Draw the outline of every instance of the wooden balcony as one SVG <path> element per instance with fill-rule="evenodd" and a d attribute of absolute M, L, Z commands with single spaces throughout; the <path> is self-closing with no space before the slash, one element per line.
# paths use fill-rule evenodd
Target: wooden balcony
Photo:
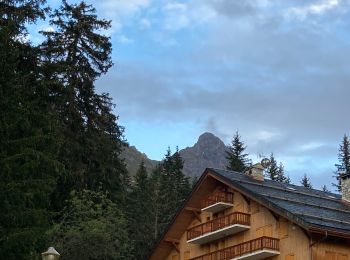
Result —
<path fill-rule="evenodd" d="M 229 192 L 219 192 L 210 196 L 206 199 L 202 201 L 202 211 L 205 211 L 215 213 L 231 207 L 233 206 L 233 193 Z"/>
<path fill-rule="evenodd" d="M 187 242 L 195 244 L 204 244 L 221 238 L 241 232 L 250 229 L 250 215 L 246 213 L 235 212 L 225 216 L 209 221 L 191 228 L 187 232 Z"/>
<path fill-rule="evenodd" d="M 279 239 L 268 237 L 261 237 L 256 239 L 252 240 L 230 247 L 190 259 L 191 260 L 254 260 L 265 259 L 270 257 L 275 256 L 280 254 L 279 249 Z"/>

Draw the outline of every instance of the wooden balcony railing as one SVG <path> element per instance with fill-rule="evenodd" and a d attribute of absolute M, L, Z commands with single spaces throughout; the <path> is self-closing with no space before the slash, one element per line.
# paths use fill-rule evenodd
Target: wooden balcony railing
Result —
<path fill-rule="evenodd" d="M 210 196 L 206 199 L 202 201 L 202 208 L 204 208 L 217 203 L 220 202 L 229 203 L 233 204 L 233 193 L 231 192 L 218 192 L 220 193 L 216 193 Z"/>
<path fill-rule="evenodd" d="M 235 224 L 248 225 L 250 225 L 250 214 L 239 212 L 235 212 L 225 216 L 200 224 L 189 229 L 188 228 L 187 235 L 187 240 L 190 240 L 208 233 L 216 231 Z"/>
<path fill-rule="evenodd" d="M 189 260 L 229 260 L 247 254 L 253 253 L 257 251 L 266 249 L 275 251 L 279 251 L 279 239 L 270 237 L 262 237 L 249 241 L 230 247 L 206 254 L 198 257 L 192 258 Z"/>

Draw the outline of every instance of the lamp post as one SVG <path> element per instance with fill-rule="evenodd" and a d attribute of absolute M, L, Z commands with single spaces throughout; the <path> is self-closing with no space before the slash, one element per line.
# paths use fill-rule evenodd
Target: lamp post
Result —
<path fill-rule="evenodd" d="M 58 260 L 60 256 L 60 254 L 53 248 L 55 247 L 49 247 L 47 251 L 42 253 L 42 260 Z"/>

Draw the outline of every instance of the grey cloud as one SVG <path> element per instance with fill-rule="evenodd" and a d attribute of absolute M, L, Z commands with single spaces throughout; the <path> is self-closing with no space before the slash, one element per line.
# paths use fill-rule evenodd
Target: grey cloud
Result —
<path fill-rule="evenodd" d="M 222 0 L 210 0 L 212 1 L 207 1 L 208 3 L 218 14 L 223 15 L 230 17 L 238 17 L 246 15 L 250 15 L 254 13 L 255 11 L 255 7 L 252 1 L 246 0 L 248 1 L 242 1 Z"/>
<path fill-rule="evenodd" d="M 269 153 L 273 151 L 278 157 L 287 159 L 286 165 L 292 165 L 295 160 L 300 166 L 289 172 L 295 182 L 305 172 L 309 173 L 318 186 L 325 182 L 317 176 L 326 176 L 328 182 L 332 181 L 333 164 L 337 159 L 337 146 L 344 133 L 350 134 L 349 104 L 350 88 L 350 64 L 349 23 L 344 14 L 335 19 L 329 16 L 327 21 L 307 21 L 290 23 L 279 15 L 267 14 L 263 16 L 246 16 L 243 24 L 232 19 L 219 19 L 210 27 L 205 39 L 198 39 L 198 46 L 189 52 L 185 43 L 176 52 L 173 48 L 165 49 L 163 57 L 154 57 L 153 64 L 149 67 L 136 60 L 129 64 L 125 61 L 98 82 L 99 89 L 110 91 L 117 104 L 117 114 L 127 119 L 157 124 L 176 122 L 196 122 L 201 125 L 203 131 L 212 131 L 221 137 L 227 144 L 235 131 L 239 130 L 253 155 L 259 152 Z M 260 131 L 277 133 L 270 138 L 258 138 Z M 241 14 L 253 14 L 252 6 L 239 9 Z M 305 150 L 303 146 L 314 142 L 323 145 Z M 318 162 L 329 162 L 328 168 L 323 165 L 317 166 Z M 223 9 L 226 1 L 217 1 Z M 237 3 L 242 1 L 229 1 Z M 234 11 L 229 12 L 235 16 Z"/>

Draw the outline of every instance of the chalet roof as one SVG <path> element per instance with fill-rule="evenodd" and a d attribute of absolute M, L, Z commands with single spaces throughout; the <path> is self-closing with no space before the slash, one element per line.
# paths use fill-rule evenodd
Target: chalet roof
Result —
<path fill-rule="evenodd" d="M 195 207 L 200 199 L 210 194 L 210 183 L 204 180 L 215 179 L 235 189 L 248 199 L 254 200 L 268 208 L 276 217 L 279 216 L 285 217 L 303 228 L 306 232 L 310 233 L 323 234 L 327 231 L 326 235 L 350 238 L 350 203 L 346 203 L 341 199 L 341 195 L 303 187 L 290 184 L 280 183 L 266 179 L 263 181 L 258 181 L 243 173 L 212 168 L 207 168 L 200 178 L 189 196 L 166 229 L 151 252 L 148 259 L 153 260 L 161 259 L 166 257 L 172 249 L 171 245 L 167 242 L 171 238 L 180 239 L 181 235 L 185 232 L 193 217 L 190 211 L 186 211 L 186 207 Z M 207 178 L 208 176 L 215 178 Z"/>
<path fill-rule="evenodd" d="M 210 168 L 209 171 L 220 179 L 226 180 L 232 186 L 236 188 L 251 198 L 256 200 L 261 203 L 268 206 L 272 210 L 294 221 L 308 230 L 325 230 L 333 233 L 350 234 L 350 205 L 341 200 L 341 195 L 303 187 L 294 185 L 277 182 L 266 179 L 263 182 L 253 179 L 247 175 L 241 173 L 230 171 Z"/>

